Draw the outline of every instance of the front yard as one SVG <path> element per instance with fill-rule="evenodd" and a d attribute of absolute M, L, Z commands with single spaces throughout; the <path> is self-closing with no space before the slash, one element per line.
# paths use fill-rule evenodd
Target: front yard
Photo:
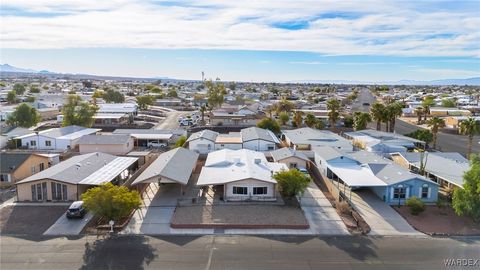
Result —
<path fill-rule="evenodd" d="M 172 228 L 212 228 L 218 226 L 225 228 L 273 228 L 296 229 L 308 229 L 308 222 L 300 208 L 292 206 L 254 204 L 256 205 L 242 204 L 240 205 L 195 205 L 191 206 L 177 207 L 171 221 Z"/>
<path fill-rule="evenodd" d="M 410 210 L 406 205 L 401 207 L 393 207 L 396 211 L 402 215 L 407 221 L 411 225 L 416 229 L 424 233 L 432 235 L 436 234 L 443 235 L 480 235 L 480 223 L 475 223 L 471 218 L 462 216 L 457 216 L 454 211 L 450 206 L 441 209 L 436 206 L 426 206 L 425 211 L 416 216 L 410 214 Z"/>
<path fill-rule="evenodd" d="M 2 234 L 19 234 L 40 235 L 44 233 L 50 226 L 54 224 L 61 215 L 63 215 L 68 208 L 68 206 L 36 206 L 8 206 L 0 209 L 0 230 Z"/>

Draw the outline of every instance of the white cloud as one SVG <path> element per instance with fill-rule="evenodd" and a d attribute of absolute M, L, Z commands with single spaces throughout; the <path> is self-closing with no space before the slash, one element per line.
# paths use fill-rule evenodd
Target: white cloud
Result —
<path fill-rule="evenodd" d="M 2 42 L 1 48 L 78 48 L 101 47 L 130 48 L 182 48 L 305 51 L 321 53 L 327 55 L 384 55 L 407 56 L 480 56 L 480 18 L 478 11 L 467 9 L 446 10 L 441 8 L 441 2 L 433 1 L 429 2 L 434 8 L 425 11 L 415 5 L 413 1 L 370 0 L 366 1 L 335 1 L 331 0 L 315 1 L 231 1 L 209 0 L 169 2 L 162 5 L 162 1 L 119 0 L 109 1 L 85 0 L 81 1 L 33 0 L 3 0 L 2 5 L 5 9 L 0 18 Z M 284 22 L 301 22 L 309 27 L 293 31 L 272 26 Z M 355 16 L 341 16 L 345 13 Z"/>

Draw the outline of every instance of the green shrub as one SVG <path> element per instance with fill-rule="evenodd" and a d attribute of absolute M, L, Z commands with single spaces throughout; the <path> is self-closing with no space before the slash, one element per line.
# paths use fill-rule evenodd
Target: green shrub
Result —
<path fill-rule="evenodd" d="M 425 204 L 418 198 L 414 196 L 412 196 L 406 200 L 406 204 L 410 209 L 412 215 L 417 215 L 424 211 L 425 209 Z"/>

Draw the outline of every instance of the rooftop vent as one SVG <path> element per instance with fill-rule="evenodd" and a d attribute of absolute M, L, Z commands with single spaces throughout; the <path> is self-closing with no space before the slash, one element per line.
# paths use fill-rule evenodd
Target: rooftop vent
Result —
<path fill-rule="evenodd" d="M 257 158 L 255 159 L 254 160 L 255 165 L 256 164 L 260 164 L 261 163 L 261 159 Z"/>

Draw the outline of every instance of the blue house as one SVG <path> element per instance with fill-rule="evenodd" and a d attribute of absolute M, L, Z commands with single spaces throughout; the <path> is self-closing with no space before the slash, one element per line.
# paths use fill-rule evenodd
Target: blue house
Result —
<path fill-rule="evenodd" d="M 348 153 L 343 153 L 339 150 L 328 147 L 317 147 L 313 149 L 315 156 L 315 162 L 318 169 L 327 177 L 343 187 L 352 190 L 363 188 L 369 189 L 382 200 L 387 203 L 393 205 L 398 204 L 403 205 L 407 199 L 413 196 L 417 197 L 426 203 L 436 203 L 438 196 L 438 184 L 420 175 L 413 173 L 385 158 L 376 154 L 365 151 L 360 151 Z"/>

